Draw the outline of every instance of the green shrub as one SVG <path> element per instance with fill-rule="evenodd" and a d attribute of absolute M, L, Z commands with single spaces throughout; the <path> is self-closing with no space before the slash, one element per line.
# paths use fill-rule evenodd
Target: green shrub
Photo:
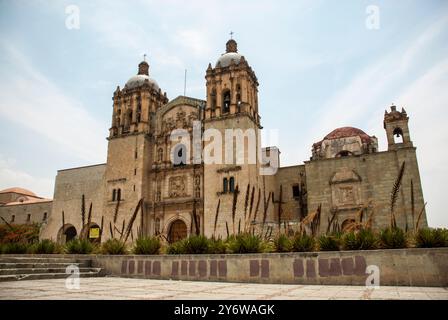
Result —
<path fill-rule="evenodd" d="M 3 244 L 2 253 L 5 254 L 23 254 L 27 253 L 28 250 L 30 245 L 24 242 L 9 242 L 11 243 L 7 243 Z"/>
<path fill-rule="evenodd" d="M 167 249 L 166 252 L 168 254 L 174 255 L 179 254 L 185 254 L 185 239 L 175 242 L 170 244 Z"/>
<path fill-rule="evenodd" d="M 122 255 L 127 254 L 127 250 L 125 242 L 122 241 L 117 239 L 110 239 L 108 240 L 102 244 L 101 248 L 101 252 L 104 254 L 115 255 Z"/>
<path fill-rule="evenodd" d="M 242 233 L 233 238 L 230 239 L 228 243 L 231 253 L 258 253 L 263 251 L 263 241 L 259 236 L 248 233 Z"/>
<path fill-rule="evenodd" d="M 213 238 L 209 240 L 209 245 L 208 252 L 211 254 L 225 254 L 227 249 L 226 244 L 222 239 L 213 239 Z"/>
<path fill-rule="evenodd" d="M 193 235 L 191 236 L 185 240 L 184 245 L 184 249 L 186 254 L 203 254 L 208 253 L 209 249 L 209 241 L 205 236 L 201 235 Z"/>
<path fill-rule="evenodd" d="M 137 239 L 135 245 L 132 251 L 136 254 L 145 254 L 150 255 L 159 254 L 160 249 L 161 247 L 161 243 L 158 237 L 142 237 Z"/>
<path fill-rule="evenodd" d="M 93 244 L 88 240 L 86 239 L 75 239 L 70 241 L 65 244 L 65 252 L 69 254 L 89 254 L 93 252 L 94 248 Z"/>
<path fill-rule="evenodd" d="M 322 235 L 318 238 L 318 242 L 319 250 L 324 251 L 338 251 L 340 247 L 340 238 L 335 235 Z"/>
<path fill-rule="evenodd" d="M 426 228 L 418 230 L 415 236 L 415 241 L 416 247 L 425 248 L 439 247 L 443 247 L 448 246 L 448 233 L 446 229 L 433 229 Z"/>
<path fill-rule="evenodd" d="M 53 254 L 60 253 L 60 248 L 57 243 L 53 241 L 48 239 L 44 239 L 39 242 L 35 243 L 34 244 L 30 246 L 28 252 L 32 254 Z"/>
<path fill-rule="evenodd" d="M 343 245 L 344 250 L 368 250 L 375 249 L 377 245 L 377 239 L 374 233 L 369 229 L 362 229 L 357 232 L 352 231 L 345 234 L 342 239 Z"/>
<path fill-rule="evenodd" d="M 315 244 L 315 239 L 312 237 L 305 234 L 297 234 L 293 239 L 292 245 L 293 251 L 298 252 L 308 252 L 313 251 Z"/>
<path fill-rule="evenodd" d="M 379 235 L 380 246 L 383 248 L 387 249 L 391 249 L 406 248 L 407 246 L 407 241 L 405 232 L 401 229 L 397 228 L 388 228 L 383 230 L 382 230 Z"/>
<path fill-rule="evenodd" d="M 292 247 L 292 244 L 290 239 L 287 235 L 283 234 L 280 234 L 279 236 L 275 238 L 274 243 L 276 253 L 277 252 L 287 252 L 291 251 Z"/>

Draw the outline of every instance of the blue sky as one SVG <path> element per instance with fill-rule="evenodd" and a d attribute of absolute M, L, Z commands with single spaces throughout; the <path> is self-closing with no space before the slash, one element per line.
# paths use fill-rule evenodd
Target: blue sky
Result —
<path fill-rule="evenodd" d="M 213 65 L 223 51 L 232 30 L 240 51 L 254 69 L 260 82 L 259 97 L 262 122 L 265 129 L 278 129 L 282 165 L 299 164 L 310 157 L 312 143 L 319 140 L 334 128 L 342 126 L 354 126 L 378 137 L 381 151 L 386 149 L 386 138 L 382 123 L 384 111 L 392 102 L 407 109 L 410 119 L 411 138 L 416 146 L 430 226 L 448 226 L 448 216 L 445 202 L 448 172 L 445 160 L 448 156 L 447 113 L 444 107 L 448 101 L 448 1 L 399 0 L 389 1 L 145 1 L 0 1 L 0 185 L 0 189 L 15 186 L 25 187 L 43 196 L 52 197 L 55 173 L 59 169 L 105 162 L 108 130 L 111 118 L 112 94 L 117 85 L 123 86 L 127 79 L 137 73 L 137 65 L 147 52 L 151 75 L 171 99 L 183 93 L 184 69 L 188 70 L 187 95 L 199 98 L 205 98 L 205 71 L 210 61 Z M 73 4 L 80 9 L 80 29 L 66 29 L 66 7 Z M 368 29 L 365 22 L 369 15 L 365 8 L 374 4 L 379 10 L 379 29 Z"/>

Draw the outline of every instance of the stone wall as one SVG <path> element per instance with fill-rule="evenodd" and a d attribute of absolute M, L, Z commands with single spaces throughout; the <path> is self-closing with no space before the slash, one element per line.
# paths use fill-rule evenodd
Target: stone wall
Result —
<path fill-rule="evenodd" d="M 100 226 L 103 206 L 103 181 L 105 168 L 104 164 L 63 170 L 59 170 L 55 182 L 55 188 L 52 212 L 47 225 L 43 230 L 40 238 L 58 240 L 59 232 L 62 227 L 62 211 L 64 211 L 65 221 L 66 225 L 73 225 L 76 229 L 78 235 L 82 232 L 81 211 L 82 195 L 84 194 L 85 198 L 86 214 L 86 221 L 90 203 L 92 203 L 92 222 Z"/>
<path fill-rule="evenodd" d="M 448 248 L 416 249 L 409 249 L 382 250 L 297 253 L 249 254 L 239 255 L 192 255 L 124 256 L 96 256 L 93 261 L 94 266 L 105 268 L 106 272 L 112 275 L 126 277 L 160 279 L 214 281 L 265 283 L 304 284 L 337 285 L 365 285 L 368 276 L 366 272 L 367 266 L 378 266 L 380 273 L 380 285 L 393 286 L 448 286 Z"/>
<path fill-rule="evenodd" d="M 305 163 L 308 194 L 308 208 L 309 212 L 315 211 L 320 203 L 322 205 L 321 232 L 326 230 L 328 218 L 333 212 L 337 211 L 338 220 L 341 225 L 345 219 L 354 219 L 360 208 L 368 206 L 367 214 L 374 212 L 373 228 L 383 228 L 390 225 L 390 214 L 391 192 L 400 170 L 401 164 L 406 161 L 404 174 L 395 207 L 395 212 L 397 223 L 400 228 L 405 229 L 406 224 L 411 228 L 424 204 L 423 196 L 417 162 L 415 148 L 403 148 L 396 150 L 363 155 L 311 161 Z M 413 184 L 414 196 L 414 218 L 412 218 L 411 189 L 411 179 Z M 420 226 L 427 226 L 426 214 L 424 212 Z"/>
<path fill-rule="evenodd" d="M 10 205 L 0 206 L 0 217 L 2 217 L 9 223 L 17 224 L 36 223 L 45 223 L 50 216 L 52 208 L 52 201 L 50 200 L 45 202 L 25 203 Z M 4 224 L 3 220 L 0 220 L 0 224 Z M 14 221 L 12 221 L 12 216 L 14 216 Z M 30 216 L 28 221 L 28 215 Z M 44 219 L 46 215 L 47 219 Z"/>

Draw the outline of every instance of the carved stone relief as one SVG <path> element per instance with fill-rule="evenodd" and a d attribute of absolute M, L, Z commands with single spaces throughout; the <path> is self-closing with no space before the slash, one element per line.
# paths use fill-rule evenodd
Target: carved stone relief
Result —
<path fill-rule="evenodd" d="M 183 176 L 175 176 L 169 178 L 169 197 L 172 198 L 183 197 L 187 196 L 186 183 L 186 178 Z"/>

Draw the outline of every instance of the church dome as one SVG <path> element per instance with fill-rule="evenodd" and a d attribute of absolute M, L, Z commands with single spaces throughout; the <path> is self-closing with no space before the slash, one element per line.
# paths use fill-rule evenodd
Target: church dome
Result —
<path fill-rule="evenodd" d="M 341 127 L 332 131 L 328 134 L 320 141 L 313 144 L 312 151 L 313 152 L 312 159 L 315 160 L 315 159 L 344 157 L 350 155 L 358 155 L 376 152 L 378 147 L 377 138 L 374 136 L 370 136 L 360 129 L 353 127 Z"/>
<path fill-rule="evenodd" d="M 15 187 L 6 189 L 0 191 L 0 193 L 16 193 L 25 195 L 35 197 L 37 197 L 37 195 L 31 191 L 26 189 L 17 187 Z"/>
<path fill-rule="evenodd" d="M 230 52 L 222 55 L 221 56 L 216 63 L 216 67 L 217 67 L 219 63 L 221 67 L 227 67 L 231 64 L 232 60 L 233 60 L 235 64 L 239 64 L 239 63 L 241 59 L 242 55 L 236 52 Z"/>
<path fill-rule="evenodd" d="M 149 64 L 145 61 L 143 61 L 139 64 L 138 69 L 138 74 L 134 76 L 131 77 L 127 82 L 125 86 L 126 89 L 131 89 L 139 87 L 146 83 L 146 80 L 150 86 L 154 87 L 155 90 L 159 90 L 159 87 L 156 81 L 150 77 L 149 76 Z"/>
<path fill-rule="evenodd" d="M 157 91 L 159 88 L 159 87 L 156 81 L 148 76 L 149 75 L 144 75 L 140 74 L 138 75 L 132 76 L 127 82 L 124 88 L 131 89 L 141 86 L 146 82 L 144 81 L 148 81 L 150 85 L 154 87 Z"/>
<path fill-rule="evenodd" d="M 360 129 L 352 127 L 342 127 L 334 130 L 325 136 L 323 140 L 332 140 L 349 137 L 359 136 L 363 142 L 368 142 L 372 139 L 371 138 L 370 136 Z"/>
<path fill-rule="evenodd" d="M 239 64 L 240 61 L 243 56 L 237 52 L 237 43 L 235 40 L 231 39 L 226 43 L 226 53 L 222 54 L 220 58 L 216 61 L 216 66 L 217 68 L 219 63 L 220 67 L 227 67 L 232 63 L 232 59 L 235 64 Z"/>

